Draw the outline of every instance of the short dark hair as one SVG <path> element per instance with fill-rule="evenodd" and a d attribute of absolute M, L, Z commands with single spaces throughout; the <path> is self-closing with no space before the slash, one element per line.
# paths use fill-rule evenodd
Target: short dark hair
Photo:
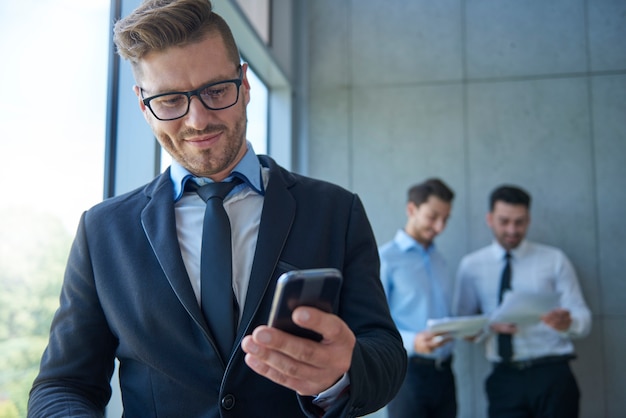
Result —
<path fill-rule="evenodd" d="M 522 205 L 529 209 L 531 204 L 531 197 L 529 193 L 518 186 L 510 185 L 501 185 L 492 192 L 489 199 L 489 208 L 492 212 L 497 201 L 501 201 L 513 205 Z"/>
<path fill-rule="evenodd" d="M 429 178 L 423 182 L 412 186 L 408 191 L 408 201 L 413 203 L 418 206 L 426 202 L 431 195 L 433 195 L 445 202 L 451 202 L 454 197 L 454 192 L 441 180 L 437 178 Z"/>

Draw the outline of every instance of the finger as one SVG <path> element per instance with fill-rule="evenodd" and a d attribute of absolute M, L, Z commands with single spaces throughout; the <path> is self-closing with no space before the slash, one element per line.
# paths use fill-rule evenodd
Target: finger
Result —
<path fill-rule="evenodd" d="M 305 362 L 303 362 L 283 352 L 283 347 L 272 347 L 273 341 L 277 341 L 276 337 L 271 339 L 267 330 L 257 328 L 252 335 L 245 337 L 242 343 L 242 347 L 247 354 L 253 356 L 267 367 L 279 371 L 282 375 L 296 377 L 310 376 L 315 377 L 319 372 L 320 368 Z M 287 340 L 294 339 L 299 339 L 308 344 L 316 344 L 294 336 L 287 335 Z M 315 351 L 311 347 L 310 352 Z"/>
<path fill-rule="evenodd" d="M 322 343 L 327 343 L 331 341 L 335 341 L 340 334 L 341 334 L 343 322 L 335 315 L 324 312 L 315 308 L 303 306 L 296 308 L 292 314 L 292 319 L 294 323 L 300 326 L 314 331 L 323 336 Z"/>
<path fill-rule="evenodd" d="M 324 370 L 329 375 L 340 375 L 348 370 L 351 363 L 353 350 L 357 339 L 344 322 L 338 318 L 331 315 L 323 314 L 335 320 L 340 326 L 340 331 L 335 338 L 335 341 L 326 338 L 320 343 L 308 339 L 295 336 L 272 327 L 260 326 L 255 329 L 251 336 L 251 341 L 247 343 L 257 351 L 256 355 L 261 356 L 266 353 L 265 361 L 284 361 L 278 357 L 270 357 L 266 350 L 278 352 L 295 361 L 311 366 L 315 369 Z M 284 363 L 275 363 L 273 367 L 285 368 Z M 328 334 L 334 336 L 336 332 L 332 330 Z"/>
<path fill-rule="evenodd" d="M 272 367 L 260 358 L 251 354 L 246 354 L 244 360 L 246 363 L 252 370 L 261 375 L 276 383 L 289 388 L 295 391 L 302 396 L 314 396 L 323 391 L 325 387 L 298 376 L 287 375 L 280 370 Z M 293 368 L 291 372 L 296 372 L 297 369 Z"/>
<path fill-rule="evenodd" d="M 318 343 L 308 339 L 295 336 L 275 328 L 264 326 L 259 326 L 252 332 L 252 343 L 257 347 L 258 353 L 272 351 L 277 351 L 297 361 L 313 365 L 323 363 L 327 361 L 324 350 L 319 350 Z"/>
<path fill-rule="evenodd" d="M 431 340 L 431 347 L 433 348 L 437 348 L 444 344 L 447 340 L 446 339 L 443 335 L 436 335 L 438 336 L 434 336 Z"/>
<path fill-rule="evenodd" d="M 242 348 L 246 353 L 245 360 L 246 364 L 256 372 L 279 384 L 283 385 L 292 389 L 303 395 L 317 394 L 329 387 L 337 380 L 335 375 L 329 376 L 327 372 L 322 368 L 296 360 L 280 351 L 270 348 L 262 344 L 257 344 L 253 336 L 246 336 L 242 342 Z M 259 330 L 258 334 L 262 335 L 264 330 Z M 311 344 L 317 344 L 313 342 L 307 342 Z M 263 336 L 259 339 L 263 340 Z"/>
<path fill-rule="evenodd" d="M 332 386 L 349 369 L 356 340 L 355 336 L 345 323 L 335 315 L 325 313 L 313 308 L 300 308 L 293 316 L 294 322 L 303 327 L 311 329 L 323 335 L 324 339 L 320 342 L 298 337 L 268 326 L 260 326 L 242 340 L 242 348 L 246 353 L 246 363 L 258 373 L 277 383 L 284 385 L 303 394 L 312 393 L 316 394 Z"/>

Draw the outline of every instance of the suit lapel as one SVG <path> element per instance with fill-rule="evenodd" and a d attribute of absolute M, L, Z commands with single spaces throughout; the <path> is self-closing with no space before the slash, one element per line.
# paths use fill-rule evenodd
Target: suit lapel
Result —
<path fill-rule="evenodd" d="M 288 190 L 283 178 L 280 174 L 276 165 L 271 160 L 270 164 L 271 170 L 270 179 L 265 195 L 258 237 L 249 283 L 246 300 L 241 320 L 241 325 L 238 332 L 241 337 L 257 309 L 265 293 L 284 246 L 294 220 L 296 205 L 294 198 Z"/>
<path fill-rule="evenodd" d="M 170 179 L 168 170 L 153 182 L 146 190 L 149 200 L 141 215 L 141 220 L 146 236 L 159 263 L 173 290 L 183 306 L 192 317 L 202 328 L 208 337 L 208 329 L 203 318 L 189 279 L 181 254 L 177 236 L 173 196 L 173 189 Z"/>

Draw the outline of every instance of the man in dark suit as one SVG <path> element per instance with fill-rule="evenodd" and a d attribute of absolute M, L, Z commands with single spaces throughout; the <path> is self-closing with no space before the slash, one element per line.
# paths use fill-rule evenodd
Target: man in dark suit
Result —
<path fill-rule="evenodd" d="M 393 398 L 405 374 L 406 356 L 398 333 L 389 314 L 380 280 L 376 243 L 359 197 L 337 186 L 290 173 L 265 156 L 256 156 L 245 138 L 249 83 L 230 29 L 205 0 L 149 0 L 115 25 L 115 41 L 120 55 L 131 62 L 140 109 L 161 145 L 173 156 L 172 166 L 148 185 L 95 206 L 82 216 L 66 269 L 59 308 L 53 320 L 50 339 L 29 398 L 29 417 L 102 416 L 111 393 L 109 384 L 116 357 L 120 363 L 120 383 L 125 417 L 290 417 L 305 416 L 350 417 L 374 412 Z M 231 349 L 220 352 L 212 319 L 205 314 L 202 231 L 214 225 L 203 223 L 205 203 L 188 185 L 236 180 L 240 182 L 223 201 L 232 230 L 232 291 L 211 295 L 210 304 L 234 298 L 237 327 Z M 322 335 L 321 342 L 300 338 L 266 326 L 277 278 L 289 269 L 337 267 L 344 276 L 336 315 L 305 306 L 294 310 L 293 321 Z"/>

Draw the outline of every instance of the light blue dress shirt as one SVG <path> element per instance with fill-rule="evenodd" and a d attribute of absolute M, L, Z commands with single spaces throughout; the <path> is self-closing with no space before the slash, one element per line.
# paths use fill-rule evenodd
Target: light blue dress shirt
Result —
<path fill-rule="evenodd" d="M 229 193 L 229 196 L 237 193 L 243 189 L 247 185 L 259 194 L 263 196 L 265 187 L 260 169 L 259 161 L 252 147 L 251 143 L 247 142 L 248 148 L 246 153 L 242 159 L 236 166 L 231 174 L 224 181 L 231 181 L 236 176 L 245 183 L 237 186 Z M 175 160 L 172 160 L 170 171 L 170 177 L 172 181 L 174 189 L 174 201 L 178 202 L 183 195 L 185 182 L 194 177 L 192 174 Z M 197 182 L 202 185 L 213 181 L 206 178 L 196 178 Z"/>
<path fill-rule="evenodd" d="M 448 270 L 446 262 L 433 243 L 426 249 L 403 230 L 399 230 L 393 240 L 380 247 L 379 252 L 381 260 L 381 280 L 385 291 L 392 316 L 402 337 L 405 348 L 409 356 L 417 355 L 414 348 L 414 341 L 416 334 L 425 330 L 428 319 L 434 319 L 449 316 L 454 289 L 453 279 Z M 444 360 L 450 356 L 452 349 L 452 342 L 439 348 L 429 355 L 419 354 L 421 356 Z"/>

